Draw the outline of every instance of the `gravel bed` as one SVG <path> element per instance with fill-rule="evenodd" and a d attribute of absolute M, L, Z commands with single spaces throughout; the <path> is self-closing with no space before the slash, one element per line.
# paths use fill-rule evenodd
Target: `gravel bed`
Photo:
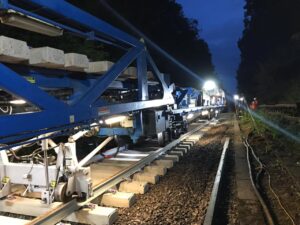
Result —
<path fill-rule="evenodd" d="M 182 158 L 161 180 L 157 185 L 153 185 L 148 193 L 137 196 L 137 203 L 132 207 L 128 209 L 119 209 L 119 219 L 115 224 L 121 225 L 128 224 L 147 224 L 151 225 L 160 224 L 165 225 L 172 224 L 201 224 L 203 223 L 210 196 L 224 141 L 224 134 L 227 129 L 227 125 L 218 125 L 209 130 L 201 140 L 193 147 L 191 151 Z"/>
<path fill-rule="evenodd" d="M 219 125 L 213 126 L 195 146 L 160 180 L 158 184 L 152 186 L 149 192 L 143 195 L 138 195 L 136 204 L 131 208 L 118 210 L 119 218 L 115 224 L 117 225 L 134 224 L 154 225 L 159 224 L 163 225 L 180 224 L 184 225 L 189 224 L 194 225 L 199 224 L 203 224 L 206 211 L 208 205 L 213 184 L 224 142 L 224 134 L 227 133 L 228 125 Z M 222 206 L 222 218 L 224 215 L 224 222 L 231 224 L 236 224 L 231 222 L 236 222 L 235 216 L 236 206 L 235 201 L 230 199 L 235 195 L 232 190 L 230 195 Z M 0 213 L 2 215 L 32 220 L 34 218 L 25 216 L 6 213 Z M 231 190 L 233 179 L 231 175 L 225 184 L 230 186 L 227 190 Z M 64 224 L 79 224 L 77 223 L 61 223 Z M 230 164 L 229 172 L 233 169 Z M 219 220 L 218 224 L 222 224 Z"/>

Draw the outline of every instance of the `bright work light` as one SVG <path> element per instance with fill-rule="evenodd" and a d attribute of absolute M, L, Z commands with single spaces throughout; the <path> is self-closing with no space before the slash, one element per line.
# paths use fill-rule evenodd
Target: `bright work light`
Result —
<path fill-rule="evenodd" d="M 53 37 L 57 36 L 61 36 L 63 34 L 63 30 L 58 27 L 52 25 L 32 17 L 27 16 L 17 13 L 14 11 L 8 11 L 7 13 L 3 14 L 0 18 L 1 23 L 23 29 Z"/>
<path fill-rule="evenodd" d="M 237 95 L 234 95 L 234 100 L 239 100 L 239 95 L 235 94 Z"/>
<path fill-rule="evenodd" d="M 205 82 L 203 86 L 203 89 L 207 91 L 210 91 L 217 88 L 217 86 L 215 82 L 211 80 L 209 80 Z"/>
<path fill-rule="evenodd" d="M 119 123 L 123 121 L 128 117 L 124 116 L 115 116 L 117 117 L 113 117 L 105 120 L 105 122 L 107 125 L 111 125 L 117 123 Z"/>
<path fill-rule="evenodd" d="M 17 100 L 13 100 L 9 101 L 10 104 L 17 105 L 21 105 L 26 104 L 26 101 L 21 99 L 15 99 Z"/>
<path fill-rule="evenodd" d="M 209 111 L 207 110 L 205 110 L 201 112 L 202 117 L 203 116 L 207 116 L 209 113 Z"/>
<path fill-rule="evenodd" d="M 191 119 L 195 116 L 194 115 L 193 113 L 189 113 L 187 117 L 187 119 Z"/>

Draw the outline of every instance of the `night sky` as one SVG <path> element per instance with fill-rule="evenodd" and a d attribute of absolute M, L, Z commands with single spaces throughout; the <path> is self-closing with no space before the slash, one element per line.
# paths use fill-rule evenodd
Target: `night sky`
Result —
<path fill-rule="evenodd" d="M 241 37 L 243 29 L 243 16 L 244 12 L 243 8 L 245 4 L 244 0 L 177 0 L 178 3 L 182 4 L 186 16 L 192 18 L 199 20 L 200 37 L 204 39 L 208 44 L 213 57 L 213 62 L 221 81 L 224 85 L 226 89 L 232 93 L 235 93 L 236 85 L 236 78 L 235 80 L 236 73 L 240 60 L 240 53 L 237 44 L 238 39 Z"/>

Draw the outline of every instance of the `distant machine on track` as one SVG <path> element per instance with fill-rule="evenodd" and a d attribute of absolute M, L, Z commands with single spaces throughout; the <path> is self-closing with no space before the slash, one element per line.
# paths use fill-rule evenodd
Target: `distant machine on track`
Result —
<path fill-rule="evenodd" d="M 98 18 L 91 15 L 63 0 L 0 0 L 0 19 L 3 24 L 16 27 L 16 31 L 22 32 L 20 28 L 55 38 L 66 33 L 92 41 L 99 42 L 119 48 L 123 51 L 123 55 L 117 62 L 103 61 L 91 62 L 88 56 L 72 52 L 66 52 L 46 46 L 42 47 L 30 46 L 24 41 L 12 37 L 0 36 L 0 69 L 1 73 L 0 84 L 0 181 L 0 198 L 10 195 L 12 186 L 17 184 L 26 185 L 25 193 L 37 192 L 45 202 L 61 201 L 75 194 L 84 199 L 93 195 L 89 164 L 94 157 L 102 151 L 111 142 L 115 142 L 117 151 L 123 148 L 119 137 L 127 137 L 134 143 L 146 138 L 156 138 L 161 146 L 167 141 L 178 137 L 187 130 L 188 123 L 199 116 L 210 118 L 222 111 L 225 105 L 225 93 L 220 89 L 197 90 L 192 88 L 182 88 L 167 84 L 164 77 L 149 54 L 144 43 Z M 94 147 L 83 156 L 78 158 L 78 142 L 86 139 L 86 143 L 91 143 L 92 138 L 96 139 L 90 146 Z"/>

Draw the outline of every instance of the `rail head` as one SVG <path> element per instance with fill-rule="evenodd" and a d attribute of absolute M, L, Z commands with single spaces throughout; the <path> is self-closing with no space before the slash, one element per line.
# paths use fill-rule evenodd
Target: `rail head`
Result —
<path fill-rule="evenodd" d="M 120 172 L 106 181 L 96 186 L 93 191 L 94 195 L 85 201 L 79 203 L 74 199 L 69 202 L 62 205 L 42 215 L 27 223 L 27 225 L 50 225 L 58 223 L 73 212 L 77 210 L 86 205 L 104 193 L 108 190 L 133 174 L 141 170 L 145 166 L 150 163 L 163 154 L 175 146 L 182 141 L 186 139 L 193 134 L 197 132 L 209 124 L 208 122 L 200 125 L 191 131 L 183 135 L 179 138 L 170 143 L 164 147 L 160 148 L 151 154 L 136 163 L 130 167 Z"/>
<path fill-rule="evenodd" d="M 205 218 L 204 223 L 204 225 L 212 225 L 214 221 L 215 215 L 215 210 L 219 193 L 220 188 L 222 180 L 222 176 L 224 172 L 224 168 L 226 160 L 227 151 L 229 146 L 230 138 L 227 137 L 224 144 L 222 153 L 219 164 L 212 191 L 209 204 Z"/>

